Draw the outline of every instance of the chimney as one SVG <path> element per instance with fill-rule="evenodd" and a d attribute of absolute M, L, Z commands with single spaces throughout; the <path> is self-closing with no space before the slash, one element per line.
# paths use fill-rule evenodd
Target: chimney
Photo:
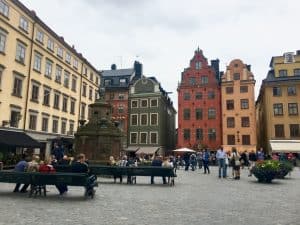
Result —
<path fill-rule="evenodd" d="M 142 69 L 142 64 L 137 61 L 135 61 L 134 64 L 135 75 L 137 78 L 141 78 L 143 72 Z"/>
<path fill-rule="evenodd" d="M 216 60 L 211 60 L 211 66 L 214 70 L 215 71 L 215 75 L 218 81 L 220 81 L 220 76 L 219 63 L 219 59 L 214 59 Z"/>
<path fill-rule="evenodd" d="M 251 72 L 251 65 L 249 64 L 250 65 L 246 65 L 249 72 L 250 70 Z"/>
<path fill-rule="evenodd" d="M 117 68 L 116 64 L 112 64 L 111 66 L 111 70 L 116 70 Z"/>

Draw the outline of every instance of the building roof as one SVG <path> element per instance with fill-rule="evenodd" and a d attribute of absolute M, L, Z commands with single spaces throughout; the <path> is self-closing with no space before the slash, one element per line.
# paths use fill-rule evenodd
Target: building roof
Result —
<path fill-rule="evenodd" d="M 135 72 L 134 68 L 129 68 L 131 69 L 124 69 L 108 70 L 103 70 L 102 72 L 102 76 L 104 77 L 108 77 L 123 76 L 130 76 Z"/>

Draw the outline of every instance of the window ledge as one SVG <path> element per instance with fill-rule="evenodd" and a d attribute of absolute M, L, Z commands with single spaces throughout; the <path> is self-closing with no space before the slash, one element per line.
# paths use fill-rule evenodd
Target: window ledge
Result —
<path fill-rule="evenodd" d="M 38 69 L 33 68 L 33 72 L 34 71 L 40 74 L 41 74 L 41 71 L 37 70 Z"/>
<path fill-rule="evenodd" d="M 16 62 L 24 66 L 25 66 L 25 63 L 17 59 L 15 59 Z"/>
<path fill-rule="evenodd" d="M 30 99 L 30 101 L 38 104 L 40 102 L 38 100 L 34 99 Z"/>
<path fill-rule="evenodd" d="M 50 80 L 52 80 L 52 77 L 48 75 L 45 74 L 45 77 Z"/>
<path fill-rule="evenodd" d="M 14 93 L 13 93 L 11 95 L 19 98 L 23 98 L 22 97 L 21 95 L 18 95 Z"/>

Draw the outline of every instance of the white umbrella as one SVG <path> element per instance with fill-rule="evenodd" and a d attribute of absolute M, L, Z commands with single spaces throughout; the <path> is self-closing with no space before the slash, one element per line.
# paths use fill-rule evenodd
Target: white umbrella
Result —
<path fill-rule="evenodd" d="M 184 148 L 179 148 L 181 149 L 176 149 L 172 151 L 175 152 L 197 152 L 193 150 L 194 149 Z"/>

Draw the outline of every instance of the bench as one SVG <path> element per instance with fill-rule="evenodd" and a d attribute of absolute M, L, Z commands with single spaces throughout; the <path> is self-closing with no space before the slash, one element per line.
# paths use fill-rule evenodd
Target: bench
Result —
<path fill-rule="evenodd" d="M 84 196 L 93 198 L 95 193 L 94 187 L 98 185 L 96 181 L 97 177 L 94 175 L 90 175 L 83 173 L 67 173 L 63 172 L 51 173 L 27 172 L 4 171 L 0 171 L 0 182 L 7 183 L 15 183 L 30 184 L 30 189 L 29 196 L 35 195 L 36 196 L 39 192 L 41 195 L 41 187 L 48 185 L 60 185 L 62 184 L 70 186 L 81 186 L 85 187 L 85 191 Z M 44 194 L 46 197 L 46 190 L 42 188 L 44 190 Z"/>

